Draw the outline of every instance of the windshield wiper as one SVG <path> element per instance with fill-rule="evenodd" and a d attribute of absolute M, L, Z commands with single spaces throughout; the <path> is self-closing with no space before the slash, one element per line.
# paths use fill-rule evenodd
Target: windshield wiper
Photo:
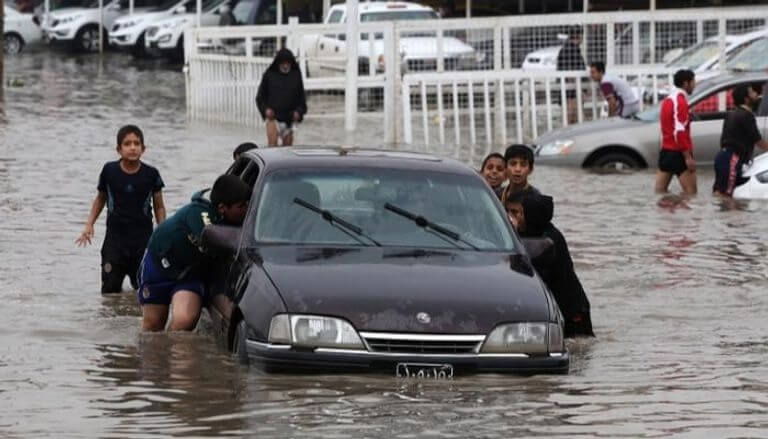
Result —
<path fill-rule="evenodd" d="M 464 248 L 456 243 L 460 242 L 470 247 L 475 250 L 479 250 L 479 248 L 461 237 L 459 233 L 446 228 L 435 223 L 422 216 L 413 213 L 403 209 L 390 203 L 385 203 L 384 208 L 396 214 L 406 218 L 412 221 L 417 225 L 426 231 L 435 232 L 436 236 L 454 245 L 458 248 Z"/>
<path fill-rule="evenodd" d="M 350 223 L 327 210 L 324 210 L 300 198 L 296 197 L 293 202 L 307 209 L 320 215 L 322 219 L 357 241 L 361 244 L 368 246 L 370 245 L 358 237 L 363 237 L 367 239 L 376 246 L 381 247 L 381 244 L 362 230 L 359 226 Z"/>

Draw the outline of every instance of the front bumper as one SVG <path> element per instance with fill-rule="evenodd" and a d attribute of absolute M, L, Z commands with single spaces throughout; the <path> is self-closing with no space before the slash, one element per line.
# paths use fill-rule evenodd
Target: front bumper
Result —
<path fill-rule="evenodd" d="M 535 159 L 536 165 L 565 166 L 582 167 L 588 155 L 576 152 L 570 152 L 566 154 L 544 155 L 540 155 L 537 150 L 535 154 Z"/>
<path fill-rule="evenodd" d="M 139 37 L 140 33 L 138 32 L 118 32 L 109 34 L 109 44 L 119 47 L 130 47 L 135 45 Z"/>
<path fill-rule="evenodd" d="M 394 374 L 397 363 L 430 363 L 451 364 L 458 373 L 494 372 L 501 373 L 529 374 L 550 373 L 562 374 L 568 372 L 569 364 L 569 353 L 532 357 L 522 354 L 405 354 L 356 350 L 331 349 L 299 350 L 286 345 L 276 345 L 247 339 L 246 344 L 250 361 L 259 367 L 269 372 L 306 371 L 339 371 L 378 372 Z"/>
<path fill-rule="evenodd" d="M 47 28 L 43 30 L 43 38 L 46 43 L 53 44 L 57 42 L 67 41 L 71 41 L 75 39 L 77 28 L 73 26 L 71 27 L 65 27 Z"/>

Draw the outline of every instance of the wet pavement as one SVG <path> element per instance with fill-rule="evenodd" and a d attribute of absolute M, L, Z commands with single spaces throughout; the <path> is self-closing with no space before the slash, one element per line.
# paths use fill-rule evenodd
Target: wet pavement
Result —
<path fill-rule="evenodd" d="M 178 68 L 155 62 L 133 63 L 128 56 L 78 57 L 43 52 L 7 59 L 5 79 L 20 78 L 24 86 L 7 88 L 8 124 L 0 124 L 0 299 L 0 437 L 350 437 L 613 437 L 738 438 L 768 436 L 768 263 L 764 237 L 767 205 L 753 202 L 730 211 L 706 194 L 714 176 L 705 169 L 699 177 L 703 194 L 683 205 L 667 202 L 663 208 L 651 192 L 652 171 L 623 175 L 598 175 L 577 170 L 536 167 L 533 183 L 556 199 L 556 222 L 568 239 L 578 272 L 591 301 L 597 340 L 571 342 L 572 366 L 569 376 L 462 376 L 450 382 L 412 382 L 385 376 L 341 376 L 263 375 L 239 366 L 213 338 L 206 319 L 194 334 L 143 334 L 138 330 L 140 311 L 132 294 L 103 298 L 99 293 L 99 248 L 104 231 L 104 214 L 96 228 L 96 246 L 78 250 L 73 242 L 83 227 L 103 162 L 114 159 L 114 136 L 119 125 L 135 122 L 145 130 L 148 147 L 144 160 L 158 167 L 166 182 L 166 204 L 171 211 L 228 167 L 234 146 L 255 136 L 248 130 L 186 122 L 183 77 Z M 314 131 L 309 119 L 298 135 L 305 143 L 326 143 L 329 138 Z"/>

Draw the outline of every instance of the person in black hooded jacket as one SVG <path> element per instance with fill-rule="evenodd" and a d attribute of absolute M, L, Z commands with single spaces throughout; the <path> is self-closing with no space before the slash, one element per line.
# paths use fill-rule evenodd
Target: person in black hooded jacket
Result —
<path fill-rule="evenodd" d="M 279 50 L 270 66 L 262 77 L 256 98 L 257 106 L 262 117 L 266 122 L 267 137 L 269 146 L 277 146 L 279 137 L 283 146 L 289 146 L 294 143 L 293 124 L 302 121 L 307 111 L 306 97 L 300 68 L 293 54 L 290 50 L 284 48 Z"/>
<path fill-rule="evenodd" d="M 555 298 L 565 320 L 565 337 L 584 336 L 594 336 L 591 320 L 590 305 L 585 292 L 574 270 L 573 262 L 565 239 L 561 232 L 552 224 L 553 212 L 553 201 L 551 196 L 521 192 L 512 195 L 505 202 L 505 207 L 511 220 L 521 237 L 542 237 L 549 238 L 554 244 L 553 257 L 545 260 L 545 264 L 534 260 L 534 266 Z"/>

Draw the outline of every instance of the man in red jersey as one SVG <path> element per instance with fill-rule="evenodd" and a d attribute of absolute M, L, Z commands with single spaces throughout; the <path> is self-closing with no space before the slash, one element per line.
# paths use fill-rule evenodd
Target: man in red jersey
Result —
<path fill-rule="evenodd" d="M 695 170 L 695 162 L 692 152 L 693 146 L 690 133 L 690 116 L 687 98 L 693 91 L 695 87 L 695 74 L 690 70 L 678 70 L 674 76 L 674 84 L 676 89 L 663 100 L 660 111 L 661 143 L 655 187 L 657 193 L 666 193 L 673 176 L 677 176 L 682 189 L 685 194 L 694 194 L 698 191 Z"/>

